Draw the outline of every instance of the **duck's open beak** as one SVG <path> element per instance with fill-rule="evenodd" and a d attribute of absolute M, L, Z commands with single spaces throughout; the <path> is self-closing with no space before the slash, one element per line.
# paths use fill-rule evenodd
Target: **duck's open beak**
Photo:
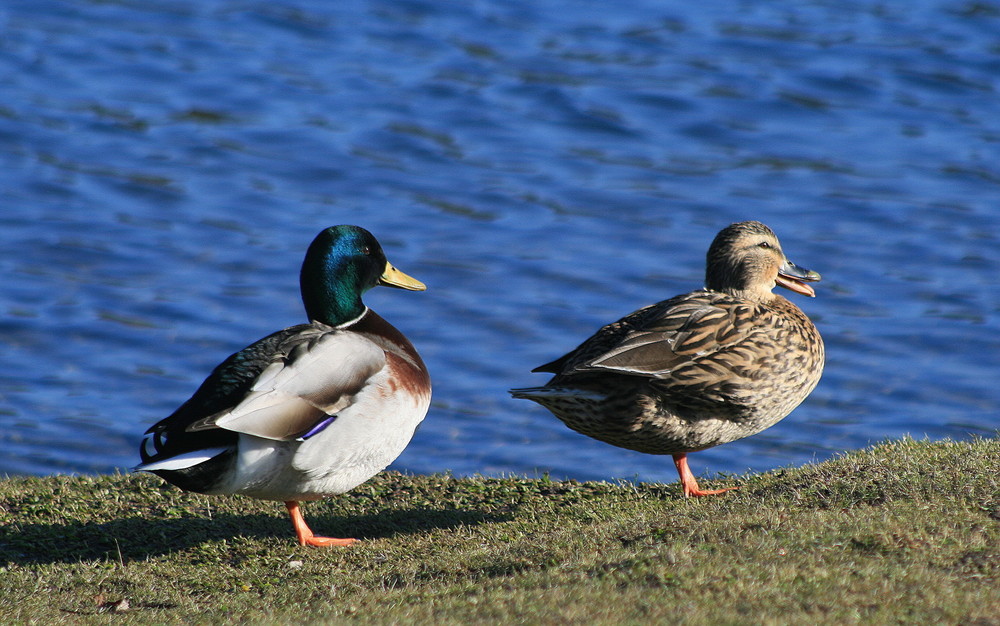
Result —
<path fill-rule="evenodd" d="M 800 267 L 786 259 L 780 268 L 775 282 L 779 286 L 809 297 L 815 297 L 815 290 L 806 282 L 815 282 L 821 280 L 820 273 Z"/>
<path fill-rule="evenodd" d="M 379 284 L 409 290 L 419 291 L 426 290 L 426 285 L 414 278 L 400 271 L 387 262 L 385 269 L 379 280 Z"/>

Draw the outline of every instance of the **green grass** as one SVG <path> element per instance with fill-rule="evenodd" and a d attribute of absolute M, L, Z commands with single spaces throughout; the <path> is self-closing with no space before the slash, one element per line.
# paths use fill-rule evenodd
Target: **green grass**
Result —
<path fill-rule="evenodd" d="M 314 623 L 671 623 L 692 624 L 883 623 L 1000 625 L 1000 440 L 930 443 L 903 439 L 815 465 L 723 480 L 704 480 L 704 486 L 740 484 L 741 490 L 720 496 L 685 500 L 676 485 L 556 482 L 543 479 L 381 475 L 345 496 L 304 506 L 307 519 L 318 534 L 359 537 L 365 541 L 350 548 L 311 549 L 297 546 L 283 505 L 238 497 L 206 497 L 182 492 L 151 476 L 17 478 L 0 481 L 0 623 Z"/>

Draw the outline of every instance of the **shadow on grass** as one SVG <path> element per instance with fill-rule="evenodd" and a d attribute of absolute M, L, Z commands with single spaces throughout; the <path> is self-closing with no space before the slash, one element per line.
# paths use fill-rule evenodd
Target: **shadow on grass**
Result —
<path fill-rule="evenodd" d="M 178 519 L 154 519 L 135 517 L 100 523 L 75 522 L 64 524 L 25 523 L 16 528 L 11 526 L 0 528 L 0 566 L 6 563 L 25 564 L 66 563 L 94 560 L 133 562 L 195 547 L 204 543 L 237 538 L 271 539 L 278 538 L 287 542 L 289 547 L 298 546 L 291 523 L 287 515 L 250 514 L 242 515 L 224 513 L 206 517 L 189 517 Z M 320 536 L 351 537 L 366 540 L 507 520 L 510 516 L 451 509 L 411 509 L 399 511 L 387 511 L 376 514 L 332 517 L 321 513 L 310 517 L 306 509 L 307 520 L 314 532 Z"/>

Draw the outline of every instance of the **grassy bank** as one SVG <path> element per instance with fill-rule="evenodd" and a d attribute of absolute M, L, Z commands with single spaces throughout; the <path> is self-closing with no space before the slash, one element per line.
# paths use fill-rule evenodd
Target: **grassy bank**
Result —
<path fill-rule="evenodd" d="M 471 479 L 386 473 L 343 497 L 306 505 L 305 515 L 318 534 L 364 538 L 356 547 L 324 550 L 298 547 L 282 505 L 237 497 L 207 497 L 184 493 L 151 476 L 56 477 L 0 480 L 0 623 L 322 622 L 425 623 L 511 622 L 544 623 L 956 623 L 1000 625 L 1000 440 L 954 443 L 896 441 L 816 465 L 703 483 L 707 486 L 741 484 L 740 492 L 688 501 L 680 497 L 677 485 L 556 482 L 540 479 Z"/>

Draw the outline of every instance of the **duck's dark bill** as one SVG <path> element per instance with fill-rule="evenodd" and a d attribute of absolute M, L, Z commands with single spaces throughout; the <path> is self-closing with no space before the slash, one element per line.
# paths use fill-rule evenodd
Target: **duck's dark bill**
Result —
<path fill-rule="evenodd" d="M 814 271 L 799 267 L 786 259 L 780 268 L 776 280 L 777 285 L 809 297 L 815 297 L 815 292 L 812 287 L 804 283 L 820 281 L 821 277 L 819 273 Z"/>
<path fill-rule="evenodd" d="M 426 290 L 426 286 L 420 281 L 398 270 L 387 262 L 385 269 L 380 278 L 380 284 L 387 286 L 391 286 L 409 290 L 414 290 L 419 291 Z"/>

